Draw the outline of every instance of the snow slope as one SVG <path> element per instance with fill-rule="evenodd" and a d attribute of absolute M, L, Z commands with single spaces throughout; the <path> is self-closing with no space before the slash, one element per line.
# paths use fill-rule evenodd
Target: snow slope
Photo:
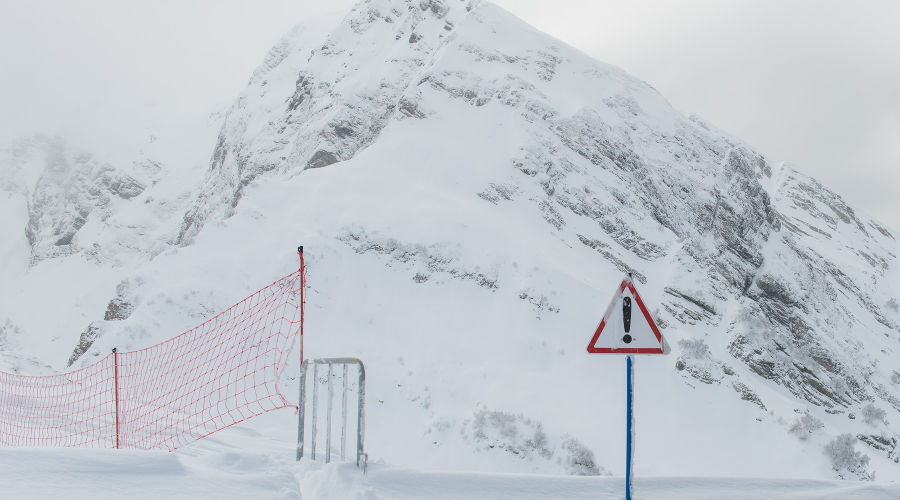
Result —
<path fill-rule="evenodd" d="M 629 271 L 672 347 L 672 355 L 636 359 L 637 476 L 642 477 L 739 477 L 896 480 L 899 476 L 900 333 L 898 244 L 893 234 L 799 171 L 772 162 L 737 139 L 676 111 L 650 86 L 533 29 L 487 1 L 371 0 L 359 3 L 324 40 L 313 41 L 296 29 L 272 50 L 225 118 L 201 185 L 158 187 L 127 172 L 147 189 L 127 200 L 106 194 L 100 166 L 78 161 L 47 163 L 42 179 L 60 164 L 86 180 L 70 190 L 12 177 L 3 194 L 21 229 L 36 218 L 37 238 L 13 237 L 2 244 L 7 261 L 0 303 L 0 345 L 5 369 L 31 373 L 87 364 L 115 347 L 124 350 L 148 346 L 192 326 L 298 265 L 293 249 L 303 243 L 310 271 L 305 350 L 309 357 L 354 356 L 364 359 L 369 375 L 367 444 L 375 489 L 398 473 L 413 487 L 448 481 L 444 474 L 398 472 L 390 467 L 525 474 L 616 475 L 624 474 L 624 358 L 588 355 L 584 349 L 623 274 Z M 833 483 L 790 483 L 800 497 Z M 660 490 L 695 487 L 693 480 L 659 481 Z M 322 481 L 346 481 L 339 466 L 318 474 Z M 127 304 L 127 314 L 106 316 L 112 304 Z M 784 484 L 770 478 L 752 487 L 777 488 Z M 484 488 L 509 480 L 483 476 Z M 590 481 L 551 479 L 579 488 Z M 711 487 L 731 488 L 724 478 Z"/>
<path fill-rule="evenodd" d="M 128 499 L 189 498 L 243 499 L 252 498 L 288 500 L 305 499 L 365 499 L 369 500 L 442 499 L 624 499 L 623 478 L 436 471 L 426 471 L 379 464 L 370 465 L 366 475 L 352 463 L 294 462 L 284 429 L 290 427 L 291 412 L 261 416 L 256 428 L 237 426 L 178 453 L 119 450 L 47 449 L 0 449 L 0 478 L 4 485 L 4 498 Z M 675 500 L 762 499 L 797 500 L 814 498 L 821 500 L 887 500 L 900 496 L 900 484 L 816 480 L 692 477 L 637 477 L 634 483 L 634 493 L 638 498 Z"/>
<path fill-rule="evenodd" d="M 450 472 L 428 472 L 375 466 L 366 477 L 351 464 L 307 464 L 300 466 L 284 463 L 274 457 L 244 452 L 240 454 L 224 453 L 216 459 L 199 460 L 177 455 L 159 455 L 155 453 L 70 450 L 52 452 L 29 450 L 12 455 L 9 451 L 0 452 L 0 463 L 4 464 L 3 476 L 12 486 L 4 491 L 12 498 L 118 499 L 197 498 L 238 499 L 255 498 L 278 499 L 403 499 L 531 500 L 568 498 L 612 500 L 624 498 L 622 478 L 523 475 Z M 675 500 L 715 500 L 726 498 L 737 500 L 777 499 L 782 500 L 891 500 L 900 495 L 900 486 L 817 480 L 799 480 L 712 478 L 639 478 L 634 484 L 634 494 L 646 499 Z"/>

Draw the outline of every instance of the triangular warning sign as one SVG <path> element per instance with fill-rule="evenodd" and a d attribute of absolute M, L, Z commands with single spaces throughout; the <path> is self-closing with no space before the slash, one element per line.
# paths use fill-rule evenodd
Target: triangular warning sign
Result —
<path fill-rule="evenodd" d="M 593 336 L 587 348 L 588 353 L 647 354 L 665 354 L 664 342 L 661 334 L 630 278 L 625 278 L 620 285 Z"/>

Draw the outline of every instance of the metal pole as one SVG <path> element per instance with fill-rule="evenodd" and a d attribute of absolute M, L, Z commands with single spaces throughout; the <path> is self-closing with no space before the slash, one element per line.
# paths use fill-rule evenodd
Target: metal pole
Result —
<path fill-rule="evenodd" d="M 319 383 L 318 376 L 318 364 L 314 364 L 313 396 L 312 425 L 311 459 L 316 460 L 317 423 L 317 414 L 318 392 L 318 387 Z"/>
<path fill-rule="evenodd" d="M 304 359 L 304 347 L 303 343 L 305 302 L 306 274 L 304 255 L 304 247 L 299 245 L 297 250 L 300 261 L 300 361 L 302 366 Z"/>
<path fill-rule="evenodd" d="M 331 440 L 332 434 L 332 421 L 333 395 L 333 383 L 332 379 L 333 373 L 333 365 L 328 362 L 328 382 L 327 380 L 328 396 L 326 419 L 326 464 L 330 462 L 332 444 Z"/>
<path fill-rule="evenodd" d="M 628 355 L 626 361 L 626 369 L 627 373 L 626 388 L 626 406 L 627 406 L 626 419 L 626 500 L 632 500 L 632 484 L 633 470 L 634 448 L 634 428 L 633 405 L 633 363 L 632 356 Z"/>
<path fill-rule="evenodd" d="M 348 374 L 348 366 L 345 362 L 342 366 L 342 418 L 341 441 L 340 457 L 342 461 L 345 459 L 346 437 L 347 423 L 347 402 L 348 382 L 347 378 Z"/>
<path fill-rule="evenodd" d="M 299 410 L 298 427 L 298 434 L 297 457 L 298 462 L 302 458 L 304 447 L 304 430 L 305 408 L 305 394 L 306 374 L 308 367 L 308 363 L 301 363 L 300 378 Z"/>
<path fill-rule="evenodd" d="M 298 461 L 303 457 L 303 450 L 305 407 L 305 388 L 306 372 L 308 365 L 304 363 L 303 340 L 304 313 L 305 305 L 305 264 L 303 250 L 303 245 L 297 247 L 300 263 L 300 360 L 301 366 L 298 429 L 298 439 L 297 452 L 296 456 Z"/>
<path fill-rule="evenodd" d="M 358 361 L 359 370 L 358 393 L 358 401 L 357 456 L 357 467 L 360 467 L 360 462 L 364 454 L 363 450 L 365 421 L 365 370 L 361 361 Z"/>
<path fill-rule="evenodd" d="M 307 373 L 309 365 L 313 365 L 313 379 L 312 413 L 310 420 L 312 425 L 311 452 L 310 457 L 312 461 L 316 459 L 317 430 L 318 386 L 320 382 L 318 378 L 318 364 L 329 364 L 328 395 L 329 399 L 328 410 L 328 430 L 326 460 L 330 460 L 331 440 L 331 421 L 333 398 L 333 364 L 343 364 L 342 419 L 342 431 L 341 458 L 344 458 L 347 423 L 346 418 L 346 398 L 351 388 L 348 377 L 348 364 L 356 364 L 359 370 L 357 410 L 358 414 L 357 429 L 357 466 L 362 466 L 365 473 L 367 456 L 364 451 L 365 403 L 365 369 L 362 361 L 356 358 L 328 358 L 307 360 L 301 364 L 300 381 L 300 411 L 298 427 L 297 460 L 305 456 L 305 440 Z"/>

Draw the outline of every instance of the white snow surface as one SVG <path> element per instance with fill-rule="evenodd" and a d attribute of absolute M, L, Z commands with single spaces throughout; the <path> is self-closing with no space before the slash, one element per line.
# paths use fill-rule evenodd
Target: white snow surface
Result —
<path fill-rule="evenodd" d="M 321 42 L 300 27 L 272 49 L 224 120 L 205 179 L 137 155 L 134 165 L 107 167 L 51 138 L 30 138 L 9 149 L 0 177 L 3 239 L 0 243 L 0 370 L 29 374 L 51 373 L 91 363 L 114 347 L 124 351 L 152 345 L 197 324 L 297 267 L 296 245 L 304 244 L 309 268 L 305 344 L 306 357 L 358 356 L 367 364 L 367 477 L 348 464 L 293 463 L 296 417 L 286 410 L 259 417 L 171 454 L 76 450 L 0 450 L 0 469 L 16 498 L 40 498 L 62 490 L 72 498 L 191 496 L 233 498 L 623 498 L 625 358 L 586 354 L 586 346 L 625 272 L 634 272 L 637 288 L 674 352 L 636 358 L 636 487 L 648 498 L 896 498 L 900 431 L 900 267 L 895 236 L 795 169 L 772 164 L 741 141 L 676 111 L 649 85 L 538 32 L 486 1 L 372 0 L 362 2 Z M 824 448 L 842 433 L 856 436 L 855 451 L 869 457 L 861 470 L 837 470 Z M 126 318 L 103 319 L 114 297 L 134 307 Z M 79 357 L 72 354 L 90 325 L 99 333 Z M 882 422 L 858 418 L 866 404 L 886 412 Z M 297 393 L 296 360 L 283 380 L 289 394 Z M 120 196 L 125 175 L 143 186 Z M 832 481 L 837 478 L 874 478 L 879 484 Z M 822 425 L 797 430 L 805 414 Z"/>
<path fill-rule="evenodd" d="M 469 500 L 620 499 L 624 498 L 624 479 L 620 477 L 578 476 L 426 470 L 377 463 L 370 464 L 366 473 L 349 462 L 294 461 L 288 433 L 293 417 L 291 410 L 261 416 L 254 426 L 238 425 L 177 453 L 124 450 L 48 449 L 0 449 L 0 480 L 4 485 L 3 498 L 27 499 L 52 498 L 103 500 L 127 498 L 133 500 L 168 498 L 264 499 L 375 500 L 465 499 Z M 639 477 L 633 481 L 634 498 L 669 500 L 719 500 L 725 498 L 737 500 L 889 500 L 900 496 L 900 484 L 879 484 L 843 481 L 715 477 Z"/>

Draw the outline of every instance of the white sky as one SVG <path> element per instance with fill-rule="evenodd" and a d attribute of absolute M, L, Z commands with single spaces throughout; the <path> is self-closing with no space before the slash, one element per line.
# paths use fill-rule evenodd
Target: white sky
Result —
<path fill-rule="evenodd" d="M 745 140 L 772 159 L 788 161 L 846 197 L 856 207 L 900 231 L 900 2 L 891 1 L 753 0 L 726 2 L 715 0 L 498 0 L 494 1 L 535 26 L 607 63 L 615 64 L 654 86 L 684 113 L 696 113 L 728 132 Z M 60 134 L 112 161 L 125 161 L 150 133 L 169 134 L 173 148 L 194 164 L 207 161 L 213 140 L 185 142 L 221 118 L 208 113 L 226 109 L 270 47 L 295 23 L 316 19 L 321 23 L 335 20 L 355 2 L 348 0 L 315 1 L 307 0 L 163 0 L 149 1 L 103 0 L 0 0 L 0 144 L 35 131 Z"/>

